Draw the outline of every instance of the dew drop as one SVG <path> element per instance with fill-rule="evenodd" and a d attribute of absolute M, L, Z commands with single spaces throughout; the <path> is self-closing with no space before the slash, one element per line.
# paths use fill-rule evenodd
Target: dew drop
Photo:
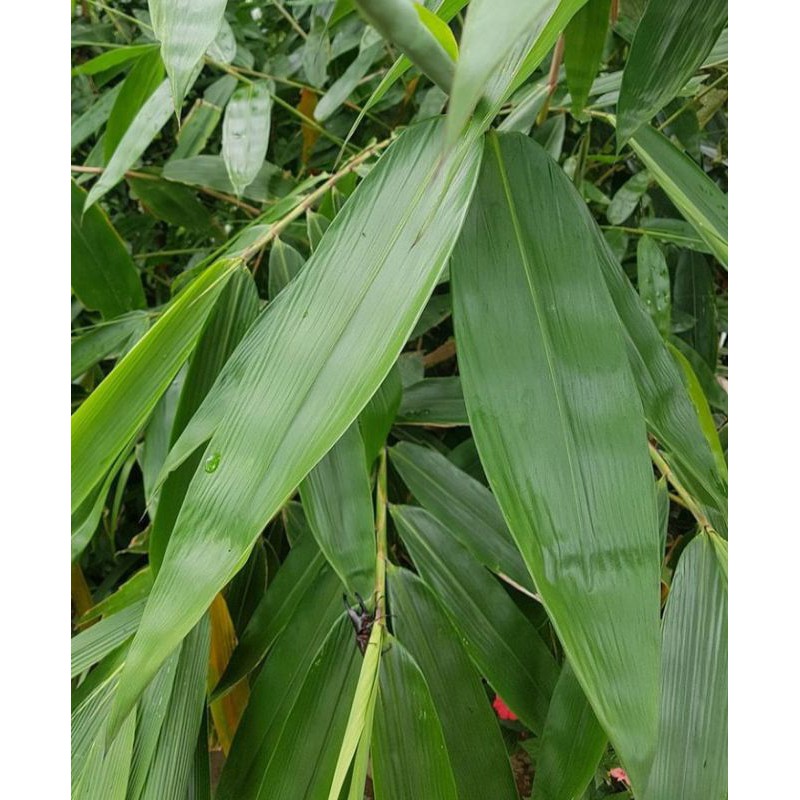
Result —
<path fill-rule="evenodd" d="M 209 474 L 215 472 L 219 465 L 220 459 L 220 453 L 214 453 L 206 459 L 204 466 L 205 472 Z"/>

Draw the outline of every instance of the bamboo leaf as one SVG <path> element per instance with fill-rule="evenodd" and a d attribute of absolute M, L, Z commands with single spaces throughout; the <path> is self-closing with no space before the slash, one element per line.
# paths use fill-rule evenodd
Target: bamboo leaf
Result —
<path fill-rule="evenodd" d="M 319 668 L 324 653 L 332 648 L 338 655 L 337 669 L 353 655 L 358 653 L 349 621 L 343 626 L 342 587 L 332 570 L 326 567 L 325 579 L 318 582 L 318 591 L 291 608 L 290 624 L 286 625 L 267 657 L 263 667 L 251 689 L 251 695 L 221 777 L 216 796 L 217 800 L 239 800 L 244 797 L 257 798 L 266 772 L 275 753 L 281 736 L 313 663 Z M 357 664 L 352 660 L 352 687 L 356 684 Z M 303 776 L 312 771 L 307 764 L 298 770 Z M 316 764 L 319 753 L 314 752 L 309 764 Z M 308 712 L 320 728 L 316 712 Z M 301 725 L 299 714 L 294 724 Z M 330 764 L 331 776 L 335 764 Z"/>
<path fill-rule="evenodd" d="M 104 161 L 109 162 L 118 144 L 144 104 L 164 79 L 164 66 L 158 49 L 154 48 L 138 59 L 125 80 L 110 113 L 106 127 L 103 145 Z"/>
<path fill-rule="evenodd" d="M 219 298 L 208 315 L 198 339 L 184 383 L 171 427 L 169 443 L 173 444 L 182 432 L 212 386 L 224 364 L 257 316 L 259 309 L 258 293 L 251 275 L 245 270 L 237 270 L 220 292 Z M 187 488 L 199 461 L 197 456 L 171 474 L 159 491 L 159 502 L 155 512 L 149 546 L 150 562 L 156 572 L 160 568 L 168 541 Z"/>
<path fill-rule="evenodd" d="M 694 407 L 684 385 L 682 375 L 642 302 L 583 205 L 576 205 L 576 220 L 583 219 L 583 235 L 592 239 L 599 255 L 605 281 L 623 328 L 626 350 L 643 406 L 649 431 L 670 453 L 670 464 L 693 495 L 705 505 L 716 510 L 715 528 L 725 532 L 727 480 L 718 470 L 715 460 L 703 433 Z"/>
<path fill-rule="evenodd" d="M 156 50 L 157 46 L 153 44 L 140 44 L 116 48 L 105 52 L 73 68 L 71 72 L 71 76 L 97 74 L 116 66 L 135 60 Z"/>
<path fill-rule="evenodd" d="M 147 0 L 156 39 L 161 43 L 161 55 L 168 74 L 175 111 L 179 113 L 183 100 L 197 76 L 204 55 L 217 36 L 223 21 L 227 0 Z"/>
<path fill-rule="evenodd" d="M 253 182 L 263 165 L 267 151 L 270 128 L 273 86 L 267 81 L 259 81 L 236 90 L 226 107 L 223 121 L 222 140 L 222 154 L 231 183 L 237 196 L 241 196 L 243 190 Z"/>
<path fill-rule="evenodd" d="M 214 700 L 228 690 L 253 669 L 269 650 L 288 623 L 295 609 L 303 604 L 316 604 L 333 580 L 327 576 L 336 574 L 326 566 L 325 559 L 312 535 L 307 534 L 294 546 L 269 586 L 266 593 L 254 612 L 214 693 Z"/>
<path fill-rule="evenodd" d="M 145 299 L 139 275 L 134 263 L 120 236 L 114 228 L 105 212 L 98 208 L 92 208 L 84 214 L 83 210 L 87 194 L 72 180 L 71 185 L 71 214 L 72 226 L 71 243 L 72 289 L 86 308 L 98 310 L 107 320 L 145 306 Z"/>
<path fill-rule="evenodd" d="M 84 208 L 84 213 L 121 180 L 127 170 L 134 165 L 169 119 L 171 111 L 168 82 L 165 80 L 146 100 L 133 120 L 127 128 L 103 172 L 86 197 Z"/>
<path fill-rule="evenodd" d="M 107 120 L 122 86 L 121 82 L 106 92 L 91 105 L 82 115 L 71 123 L 71 140 L 70 147 L 72 152 L 87 139 L 96 133 Z"/>
<path fill-rule="evenodd" d="M 561 169 L 531 140 L 517 133 L 489 137 L 477 194 L 451 263 L 455 324 L 463 388 L 475 439 L 488 479 L 580 683 L 637 787 L 644 783 L 656 744 L 659 667 L 659 554 L 655 497 L 642 408 L 628 365 L 618 320 L 603 282 L 600 251 L 582 229 L 586 207 Z M 525 398 L 535 398 L 536 414 L 529 413 Z"/>
<path fill-rule="evenodd" d="M 258 534 L 307 474 L 350 425 L 388 373 L 428 299 L 454 243 L 474 185 L 481 150 L 470 136 L 442 163 L 435 145 L 443 131 L 439 121 L 409 129 L 385 155 L 345 204 L 297 280 L 267 310 L 252 327 L 222 371 L 215 386 L 173 449 L 165 471 L 175 467 L 207 440 L 206 467 L 195 474 L 179 514 L 137 638 L 124 669 L 117 698 L 115 721 L 122 720 L 165 656 L 243 564 Z M 254 395 L 272 412 L 265 415 L 252 406 Z M 189 567 L 202 552 L 201 571 Z"/>
<path fill-rule="evenodd" d="M 461 636 L 464 647 L 482 674 L 521 719 L 535 731 L 541 732 L 558 673 L 555 661 L 536 630 L 498 582 L 454 540 L 450 532 L 423 509 L 410 506 L 392 506 L 392 516 L 422 578 L 435 594 Z"/>
<path fill-rule="evenodd" d="M 579 114 L 585 106 L 592 83 L 596 77 L 601 63 L 606 36 L 608 31 L 611 0 L 589 0 L 574 16 L 564 31 L 564 62 L 567 85 L 571 96 L 573 116 Z"/>
<path fill-rule="evenodd" d="M 607 738 L 594 713 L 569 663 L 565 660 L 551 701 L 537 756 L 532 796 L 538 800 L 569 800 L 582 796 L 596 770 L 607 744 Z"/>
<path fill-rule="evenodd" d="M 148 776 L 140 800 L 185 800 L 187 787 L 194 760 L 195 745 L 205 710 L 205 687 L 210 645 L 210 626 L 208 616 L 204 616 L 181 645 L 172 692 Z"/>
<path fill-rule="evenodd" d="M 364 444 L 367 466 L 371 467 L 385 443 L 396 417 L 401 401 L 403 389 L 399 369 L 396 363 L 359 416 L 359 425 Z"/>
<path fill-rule="evenodd" d="M 403 424 L 412 424 L 436 427 L 450 427 L 468 424 L 468 420 L 459 376 L 454 377 L 426 378 L 404 389 L 397 415 L 397 422 Z"/>
<path fill-rule="evenodd" d="M 384 624 L 374 624 L 372 628 L 362 662 L 350 712 L 342 739 L 338 757 L 328 795 L 328 800 L 338 800 L 349 769 L 363 738 L 371 739 L 372 731 L 366 727 L 373 715 L 377 697 L 378 682 L 384 634 Z M 363 779 L 355 782 L 360 783 L 363 798 Z"/>
<path fill-rule="evenodd" d="M 132 636 L 140 622 L 144 607 L 144 601 L 140 601 L 132 605 L 90 627 L 71 639 L 71 677 L 78 675 L 99 661 Z"/>
<path fill-rule="evenodd" d="M 661 715 L 659 744 L 644 800 L 662 800 L 679 797 L 689 800 L 721 800 L 727 796 L 727 734 L 728 720 L 727 697 L 727 575 L 720 567 L 714 545 L 706 534 L 699 534 L 682 553 L 674 578 L 664 617 Z"/>
<path fill-rule="evenodd" d="M 397 45 L 411 61 L 433 80 L 444 91 L 449 92 L 453 78 L 454 60 L 446 47 L 442 45 L 438 33 L 433 33 L 412 0 L 355 0 L 355 4 L 364 17 L 384 38 Z"/>
<path fill-rule="evenodd" d="M 189 230 L 202 232 L 206 234 L 214 230 L 214 221 L 209 211 L 198 199 L 195 193 L 188 188 L 172 182 L 160 179 L 140 178 L 128 177 L 127 182 L 131 189 L 132 196 L 139 200 L 146 211 L 158 219 L 163 220 L 173 225 L 183 227 Z"/>
<path fill-rule="evenodd" d="M 405 800 L 424 797 L 428 800 L 456 800 L 458 795 L 440 723 L 425 680 L 416 663 L 400 643 L 394 640 L 383 658 L 373 736 L 373 779 L 376 800 Z"/>
<path fill-rule="evenodd" d="M 500 4 L 490 0 L 471 0 L 461 38 L 460 54 L 455 73 L 448 110 L 447 143 L 453 144 L 483 96 L 489 107 L 496 107 L 513 87 L 521 84 L 544 57 L 569 19 L 587 0 L 562 0 L 561 4 L 552 0 L 513 0 Z M 490 111 L 485 117 L 495 116 Z"/>
<path fill-rule="evenodd" d="M 531 577 L 491 492 L 482 484 L 458 468 L 447 458 L 431 449 L 405 442 L 401 442 L 389 451 L 392 464 L 419 503 L 429 512 L 483 565 L 529 594 L 536 592 Z"/>
<path fill-rule="evenodd" d="M 428 685 L 441 724 L 460 800 L 516 800 L 517 793 L 501 734 L 480 679 L 464 650 L 459 637 L 433 594 L 417 576 L 407 570 L 394 568 L 389 571 L 390 599 L 396 635 L 418 665 Z"/>
<path fill-rule="evenodd" d="M 334 446 L 312 470 L 300 486 L 300 493 L 308 522 L 321 550 L 349 592 L 369 595 L 375 583 L 375 568 L 376 550 L 371 491 L 363 442 L 357 423 L 353 423 Z"/>
<path fill-rule="evenodd" d="M 358 650 L 353 641 L 352 628 L 348 619 L 340 619 L 333 628 L 310 668 L 263 775 L 257 795 L 258 800 L 313 800 L 326 798 L 332 781 L 338 753 L 338 745 L 342 742 L 357 683 L 361 661 Z"/>
<path fill-rule="evenodd" d="M 97 363 L 105 358 L 114 356 L 123 351 L 131 342 L 135 343 L 146 332 L 149 325 L 147 313 L 142 310 L 136 310 L 95 326 L 71 340 L 71 379 L 74 381 Z M 106 258 L 109 253 L 105 250 Z"/>
<path fill-rule="evenodd" d="M 304 265 L 305 261 L 301 254 L 290 245 L 286 244 L 276 237 L 270 250 L 269 265 L 268 294 L 271 301 L 297 276 Z"/>
<path fill-rule="evenodd" d="M 689 0 L 649 0 L 638 26 L 624 71 L 618 107 L 618 143 L 624 143 L 645 123 L 675 96 L 711 52 L 727 21 L 727 0 L 710 0 L 700 3 Z"/>
<path fill-rule="evenodd" d="M 716 371 L 717 364 L 718 334 L 717 330 L 716 293 L 713 274 L 705 258 L 697 253 L 685 252 L 680 255 L 675 273 L 674 300 L 676 308 L 690 315 L 695 322 L 693 327 L 681 335 L 682 339 L 699 354 L 710 369 Z"/>
<path fill-rule="evenodd" d="M 637 261 L 638 291 L 650 315 L 662 336 L 666 339 L 669 335 L 671 321 L 670 278 L 666 260 L 661 250 L 654 240 L 645 235 L 640 238 L 637 248 Z"/>
<path fill-rule="evenodd" d="M 640 128 L 630 140 L 631 147 L 679 211 L 709 246 L 716 257 L 727 269 L 728 251 L 727 197 L 707 175 L 686 155 L 676 147 L 662 134 L 646 124 Z"/>
<path fill-rule="evenodd" d="M 95 390 L 72 416 L 72 506 L 74 511 L 88 495 L 142 426 L 194 346 L 204 321 L 226 281 L 241 263 L 238 259 L 218 261 L 203 273 L 173 301 L 158 321 Z"/>

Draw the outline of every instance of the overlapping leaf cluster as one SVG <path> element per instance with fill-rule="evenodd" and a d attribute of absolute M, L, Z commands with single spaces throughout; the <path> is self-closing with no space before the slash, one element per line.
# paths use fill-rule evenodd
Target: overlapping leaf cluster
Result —
<path fill-rule="evenodd" d="M 115 4 L 87 0 L 73 17 L 72 226 L 72 519 L 73 637 L 72 794 L 80 798 L 398 798 L 723 798 L 727 796 L 727 44 L 725 4 L 631 0 L 240 2 L 159 0 Z"/>

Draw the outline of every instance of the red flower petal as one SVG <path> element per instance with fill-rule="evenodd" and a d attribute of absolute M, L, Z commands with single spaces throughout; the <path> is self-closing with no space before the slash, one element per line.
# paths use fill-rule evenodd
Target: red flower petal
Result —
<path fill-rule="evenodd" d="M 621 767 L 617 767 L 609 770 L 609 776 L 613 779 L 630 786 L 630 782 L 626 772 Z"/>
<path fill-rule="evenodd" d="M 497 714 L 500 719 L 513 721 L 518 719 L 516 715 L 515 715 L 498 695 L 496 695 L 492 705 Z"/>

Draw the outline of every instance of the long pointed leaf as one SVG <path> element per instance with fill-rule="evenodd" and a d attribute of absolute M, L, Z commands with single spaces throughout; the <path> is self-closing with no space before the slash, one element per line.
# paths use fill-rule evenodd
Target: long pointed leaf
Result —
<path fill-rule="evenodd" d="M 682 553 L 674 578 L 664 617 L 664 658 L 662 670 L 663 687 L 659 744 L 647 790 L 642 796 L 644 800 L 663 800 L 679 797 L 683 800 L 722 800 L 727 797 L 727 676 L 728 666 L 727 643 L 727 557 L 723 571 L 714 545 L 706 534 L 699 534 Z"/>
<path fill-rule="evenodd" d="M 637 787 L 644 783 L 656 744 L 660 653 L 658 631 L 660 554 L 654 489 L 642 409 L 627 361 L 620 326 L 602 277 L 600 252 L 580 229 L 584 206 L 565 174 L 536 143 L 517 133 L 489 137 L 479 187 L 451 263 L 455 323 L 463 388 L 476 443 L 492 488 L 580 682 Z"/>
<path fill-rule="evenodd" d="M 210 437 L 205 468 L 195 473 L 170 541 L 140 629 L 121 678 L 114 721 L 122 721 L 163 659 L 205 610 L 215 595 L 243 564 L 258 534 L 309 471 L 345 431 L 387 375 L 429 297 L 455 241 L 474 185 L 481 152 L 477 142 L 469 136 L 443 163 L 439 156 L 442 124 L 438 121 L 412 128 L 391 147 L 338 214 L 302 272 L 251 329 L 225 367 L 214 388 L 174 449 L 174 466 Z"/>
<path fill-rule="evenodd" d="M 479 677 L 464 650 L 459 637 L 433 594 L 417 576 L 405 569 L 392 569 L 389 573 L 390 601 L 397 637 L 418 664 L 427 682 L 442 728 L 460 800 L 516 800 L 517 792 L 500 730 Z"/>
<path fill-rule="evenodd" d="M 149 0 L 148 4 L 155 36 L 161 42 L 161 54 L 168 74 L 175 111 L 179 112 L 182 103 L 197 75 L 197 68 L 210 45 L 214 42 L 222 24 L 227 0 Z"/>
<path fill-rule="evenodd" d="M 227 280 L 241 263 L 238 259 L 218 261 L 201 275 L 173 301 L 158 321 L 104 380 L 72 416 L 72 510 L 76 509 L 102 478 L 123 449 L 137 433 L 191 351 L 207 315 Z"/>
<path fill-rule="evenodd" d="M 677 94 L 711 51 L 725 25 L 727 18 L 727 0 L 649 0 L 638 26 L 624 72 L 618 106 L 618 141 L 624 142 Z"/>
<path fill-rule="evenodd" d="M 428 800 L 456 800 L 458 795 L 440 723 L 424 678 L 414 660 L 400 643 L 394 641 L 383 659 L 373 741 L 373 777 L 376 800 L 405 800 L 424 797 Z"/>

